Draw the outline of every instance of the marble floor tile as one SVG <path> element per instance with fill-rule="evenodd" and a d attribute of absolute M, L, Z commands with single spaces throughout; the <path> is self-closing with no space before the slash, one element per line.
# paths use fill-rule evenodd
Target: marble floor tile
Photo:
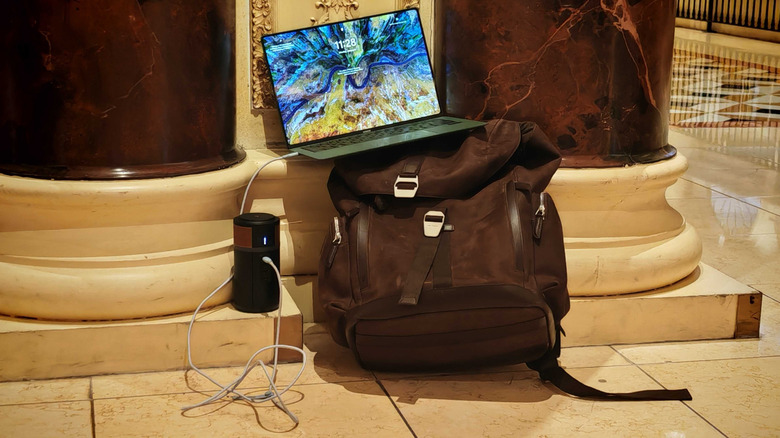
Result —
<path fill-rule="evenodd" d="M 418 437 L 610 437 L 675 436 L 698 437 L 717 436 L 717 432 L 708 424 L 681 402 L 599 402 L 584 400 L 562 394 L 541 382 L 533 371 L 461 376 L 443 376 L 415 379 L 382 380 L 383 385 Z M 579 368 L 570 372 L 587 384 L 606 390 L 623 391 L 658 388 L 657 384 L 634 365 L 613 367 Z"/>
<path fill-rule="evenodd" d="M 666 200 L 689 199 L 710 199 L 718 197 L 725 197 L 726 195 L 714 192 L 706 186 L 689 181 L 683 178 L 679 178 L 676 182 L 667 189 L 666 194 Z"/>
<path fill-rule="evenodd" d="M 206 393 L 213 393 L 218 389 L 215 385 L 192 371 L 170 371 L 163 372 L 98 376 L 93 377 L 93 398 L 98 399 L 129 397 L 138 397 L 171 394 L 182 394 L 191 392 Z M 205 369 L 206 372 L 218 381 L 226 384 L 241 372 L 241 368 L 229 367 L 225 368 Z M 251 381 L 241 387 L 260 388 L 260 382 Z"/>
<path fill-rule="evenodd" d="M 759 124 L 769 124 L 776 116 L 769 111 L 762 111 L 762 108 L 773 108 L 777 98 L 774 94 L 778 85 L 778 76 L 775 72 L 780 59 L 775 49 L 772 56 L 758 56 L 740 49 L 712 44 L 705 45 L 706 51 L 700 41 L 679 34 L 675 39 L 673 53 L 672 86 L 672 110 L 671 123 L 680 126 L 737 126 L 741 127 Z M 713 103 L 713 97 L 718 98 L 719 103 Z M 708 52 L 714 52 L 716 56 L 711 56 Z"/>
<path fill-rule="evenodd" d="M 780 127 L 758 127 L 750 128 L 746 127 L 734 128 L 729 127 L 719 128 L 682 128 L 672 126 L 669 132 L 669 142 L 684 154 L 691 148 L 697 148 L 721 153 L 725 155 L 731 155 L 740 148 L 752 148 L 751 152 L 760 152 L 762 157 L 778 162 L 776 152 L 780 142 Z M 747 159 L 748 155 L 737 155 Z"/>
<path fill-rule="evenodd" d="M 699 30 L 677 27 L 675 30 L 675 37 L 693 41 L 700 42 L 701 53 L 712 54 L 717 54 L 720 47 L 724 47 L 738 50 L 744 52 L 777 56 L 777 43 L 766 41 L 749 39 L 718 33 L 711 33 L 703 32 Z"/>
<path fill-rule="evenodd" d="M 780 283 L 780 269 L 778 269 L 778 263 L 780 252 L 780 234 L 758 234 L 756 235 L 741 235 L 729 236 L 725 235 L 713 236 L 705 235 L 701 236 L 703 248 L 702 262 L 711 266 L 740 282 L 745 284 L 762 283 Z"/>
<path fill-rule="evenodd" d="M 353 355 L 352 351 L 335 343 L 323 324 L 312 324 L 305 328 L 304 348 L 311 353 L 310 367 L 307 371 L 308 375 L 303 376 L 305 382 L 336 382 L 341 381 L 373 379 L 373 375 L 360 367 Z"/>
<path fill-rule="evenodd" d="M 744 145 L 736 146 L 718 147 L 710 149 L 731 156 L 748 159 L 752 162 L 767 167 L 776 168 L 780 160 L 778 145 L 768 146 L 770 145 L 762 146 L 759 140 L 752 144 L 748 143 Z M 780 136 L 780 129 L 775 133 Z"/>
<path fill-rule="evenodd" d="M 559 361 L 562 367 L 569 369 L 578 368 L 587 368 L 601 366 L 618 366 L 627 365 L 630 363 L 610 346 L 594 346 L 592 347 L 574 347 L 562 348 Z"/>
<path fill-rule="evenodd" d="M 75 378 L 73 379 L 43 380 L 34 381 L 4 382 L 0 385 L 0 405 L 41 403 L 75 401 L 84 401 L 90 399 L 90 378 Z"/>
<path fill-rule="evenodd" d="M 780 217 L 741 200 L 728 197 L 714 197 L 710 199 L 668 199 L 669 204 L 676 210 L 682 214 L 686 221 L 694 227 L 700 236 L 728 236 L 758 234 L 777 234 L 780 230 Z"/>
<path fill-rule="evenodd" d="M 694 147 L 678 146 L 678 151 L 688 159 L 688 169 L 682 178 L 690 180 L 694 180 L 706 186 L 720 181 L 720 177 L 722 173 L 743 172 L 748 172 L 768 168 L 746 157 L 736 157 L 714 150 L 712 143 L 704 141 L 701 147 Z M 691 144 L 695 142 L 692 139 L 685 138 L 685 144 Z M 769 172 L 764 175 L 770 177 Z"/>
<path fill-rule="evenodd" d="M 765 299 L 771 299 L 780 303 L 780 283 L 764 283 L 760 284 L 754 284 L 750 285 L 764 294 Z"/>
<path fill-rule="evenodd" d="M 709 113 L 707 114 L 701 114 L 690 117 L 690 115 L 686 118 L 678 122 L 682 122 L 680 123 L 696 124 L 700 123 L 705 124 L 715 124 L 728 121 L 730 117 L 724 115 Z"/>
<path fill-rule="evenodd" d="M 727 172 L 721 172 L 716 182 L 710 183 L 710 188 L 715 191 L 738 198 L 750 198 L 776 195 L 780 190 L 780 174 L 774 169 L 748 169 L 744 170 L 730 170 Z M 691 176 L 691 180 L 696 180 L 697 177 L 694 172 Z M 700 182 L 705 180 L 702 175 L 698 175 Z M 711 181 L 713 177 L 709 176 L 707 180 Z"/>
<path fill-rule="evenodd" d="M 664 386 L 683 386 L 689 388 L 694 400 L 685 403 L 725 435 L 731 437 L 773 437 L 780 436 L 780 357 L 760 358 L 651 365 L 641 366 L 645 371 Z"/>
<path fill-rule="evenodd" d="M 737 198 L 767 196 L 773 196 L 780 192 L 780 176 L 776 170 L 764 168 L 747 168 L 743 169 L 733 168 L 728 169 L 706 168 L 696 168 L 692 167 L 685 173 L 684 178 L 695 183 L 706 185 L 714 191 Z"/>
<path fill-rule="evenodd" d="M 771 299 L 763 298 L 762 303 L 762 309 L 760 335 L 759 339 L 732 339 L 712 341 L 688 342 L 677 342 L 654 344 L 632 345 L 613 346 L 620 354 L 635 364 L 651 364 L 706 361 L 728 359 L 780 356 L 780 303 Z"/>
<path fill-rule="evenodd" d="M 195 391 L 200 392 L 213 392 L 220 388 L 193 370 L 165 372 L 100 376 L 93 377 L 93 390 L 95 398 L 125 397 L 183 393 Z M 307 353 L 307 362 L 303 373 L 296 384 L 303 385 L 322 383 L 335 383 L 347 381 L 373 380 L 373 374 L 359 367 L 350 350 L 335 344 L 328 333 L 323 331 L 316 325 L 307 325 L 304 336 L 304 349 Z M 222 385 L 226 385 L 242 375 L 244 367 L 225 367 L 223 368 L 203 368 L 202 371 Z M 277 385 L 288 385 L 300 370 L 300 363 L 280 363 L 277 372 Z M 240 385 L 240 389 L 249 388 L 268 388 L 268 380 L 260 368 L 256 367 Z M 267 369 L 271 373 L 271 362 Z"/>
<path fill-rule="evenodd" d="M 304 385 L 297 387 L 283 396 L 288 409 L 299 418 L 300 424 L 296 427 L 287 415 L 270 403 L 251 405 L 238 401 L 225 401 L 185 411 L 180 408 L 201 401 L 201 395 L 196 393 L 102 399 L 95 400 L 95 437 L 193 437 L 224 436 L 347 437 L 360 436 L 383 437 L 403 437 L 412 435 L 393 405 L 375 381 L 363 382 L 347 382 L 339 384 L 322 384 Z"/>
<path fill-rule="evenodd" d="M 91 410 L 89 401 L 72 402 L 38 403 L 0 406 L 0 436 L 5 437 L 66 438 L 93 437 L 91 422 Z"/>
<path fill-rule="evenodd" d="M 775 215 L 780 217 L 780 196 L 763 196 L 762 197 L 758 197 L 748 198 L 744 201 L 759 208 L 767 212 Z M 775 232 L 780 232 L 779 230 Z"/>

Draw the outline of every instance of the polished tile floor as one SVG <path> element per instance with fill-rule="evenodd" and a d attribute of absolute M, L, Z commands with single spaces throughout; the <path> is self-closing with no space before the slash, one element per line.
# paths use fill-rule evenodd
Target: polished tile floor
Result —
<path fill-rule="evenodd" d="M 703 262 L 763 292 L 761 339 L 569 348 L 563 350 L 561 363 L 584 382 L 608 390 L 623 391 L 656 387 L 688 387 L 695 398 L 689 402 L 595 402 L 568 397 L 541 383 L 534 373 L 521 366 L 445 375 L 387 375 L 360 370 L 345 349 L 335 346 L 320 325 L 307 325 L 304 344 L 312 357 L 298 385 L 284 396 L 290 409 L 301 419 L 296 428 L 286 415 L 271 404 L 252 406 L 242 402 L 222 402 L 184 412 L 181 407 L 201 401 L 214 387 L 192 371 L 108 376 L 0 384 L 0 437 L 200 437 L 225 436 L 514 437 L 765 437 L 780 436 L 780 188 L 778 126 L 759 125 L 750 127 L 671 127 L 670 142 L 689 159 L 690 169 L 667 193 L 670 201 L 700 233 L 704 246 Z M 228 381 L 239 372 L 235 368 L 210 370 L 219 381 Z M 746 41 L 711 37 L 710 46 L 735 44 L 748 50 Z M 257 393 L 265 393 L 265 384 L 253 375 L 243 386 Z M 296 372 L 297 365 L 282 365 L 279 381 L 285 382 Z M 707 39 L 690 33 L 690 38 Z"/>
<path fill-rule="evenodd" d="M 721 127 L 780 126 L 780 53 L 763 53 L 740 48 L 716 45 L 703 41 L 678 37 L 675 41 L 674 50 L 670 119 L 674 125 L 693 127 Z"/>

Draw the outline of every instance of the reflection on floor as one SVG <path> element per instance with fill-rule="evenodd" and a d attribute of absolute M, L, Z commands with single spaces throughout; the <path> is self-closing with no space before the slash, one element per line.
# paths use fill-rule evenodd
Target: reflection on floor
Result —
<path fill-rule="evenodd" d="M 671 124 L 683 127 L 745 127 L 780 126 L 780 54 L 759 54 L 746 50 L 729 47 L 719 47 L 699 41 L 677 38 L 674 47 L 671 105 Z"/>
<path fill-rule="evenodd" d="M 453 437 L 575 437 L 579 436 L 752 437 L 780 436 L 780 240 L 780 179 L 778 169 L 778 126 L 745 127 L 672 127 L 669 140 L 690 162 L 688 173 L 667 191 L 670 202 L 697 229 L 704 243 L 703 262 L 764 293 L 761 339 L 569 348 L 562 352 L 561 363 L 584 382 L 608 390 L 626 391 L 656 387 L 689 388 L 695 400 L 688 402 L 595 402 L 567 397 L 544 384 L 524 366 L 485 369 L 463 374 L 397 375 L 366 372 L 357 366 L 347 350 L 333 344 L 321 325 L 310 325 L 305 328 L 305 344 L 312 357 L 298 385 L 284 396 L 288 406 L 302 421 L 296 428 L 280 410 L 269 404 L 253 407 L 238 401 L 228 401 L 182 413 L 181 406 L 200 402 L 215 386 L 190 372 L 170 372 L 0 384 L 0 436 L 115 437 L 153 436 L 168 437 L 238 436 Z M 242 386 L 257 393 L 265 392 L 265 386 L 255 374 Z M 239 373 L 237 369 L 210 370 L 219 381 L 227 381 Z M 285 384 L 297 370 L 297 365 L 283 365 L 278 381 Z M 734 41 L 713 37 L 709 50 Z"/>

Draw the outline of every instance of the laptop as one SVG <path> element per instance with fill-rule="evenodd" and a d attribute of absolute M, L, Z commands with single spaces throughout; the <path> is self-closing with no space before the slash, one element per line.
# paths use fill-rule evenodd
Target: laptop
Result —
<path fill-rule="evenodd" d="M 288 146 L 292 151 L 317 159 L 328 159 L 474 128 L 485 122 L 443 116 L 440 106 L 418 10 L 409 9 L 400 11 L 297 30 L 266 35 L 261 38 Z"/>

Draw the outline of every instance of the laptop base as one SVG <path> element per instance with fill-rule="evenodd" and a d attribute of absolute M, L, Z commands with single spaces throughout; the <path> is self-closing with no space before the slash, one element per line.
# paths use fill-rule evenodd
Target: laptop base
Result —
<path fill-rule="evenodd" d="M 374 131 L 365 131 L 357 134 L 309 145 L 294 147 L 290 150 L 315 159 L 328 159 L 368 151 L 393 145 L 397 145 L 423 139 L 471 129 L 485 125 L 486 122 L 442 116 L 388 128 L 381 129 Z"/>

